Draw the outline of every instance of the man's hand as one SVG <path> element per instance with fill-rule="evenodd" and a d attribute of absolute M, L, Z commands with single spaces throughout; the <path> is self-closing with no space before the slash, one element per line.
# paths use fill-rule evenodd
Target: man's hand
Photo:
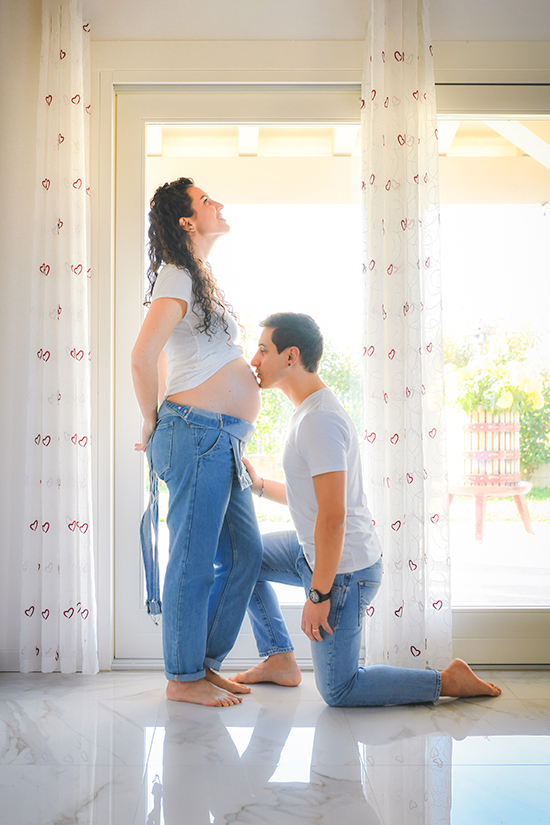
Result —
<path fill-rule="evenodd" d="M 311 641 L 323 641 L 320 631 L 321 627 L 328 633 L 332 635 L 333 631 L 328 622 L 328 618 L 330 610 L 330 599 L 317 604 L 312 603 L 308 598 L 303 609 L 301 629 Z"/>
<path fill-rule="evenodd" d="M 261 483 L 261 478 L 248 458 L 243 457 L 242 461 L 245 467 L 248 472 L 252 482 L 252 486 L 256 485 L 256 489 Z"/>
<path fill-rule="evenodd" d="M 286 489 L 284 482 L 280 482 L 272 479 L 265 479 L 259 475 L 255 468 L 248 459 L 243 457 L 242 461 L 245 467 L 248 472 L 252 482 L 251 491 L 257 495 L 262 495 L 268 500 L 285 505 L 287 504 Z"/>

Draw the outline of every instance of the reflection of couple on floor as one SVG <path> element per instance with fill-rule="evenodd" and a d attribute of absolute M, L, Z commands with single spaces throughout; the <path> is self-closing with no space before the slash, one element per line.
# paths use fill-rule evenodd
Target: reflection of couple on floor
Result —
<path fill-rule="evenodd" d="M 244 817 L 243 821 L 270 822 L 273 816 L 288 817 L 288 822 L 310 821 L 312 810 L 323 811 L 324 821 L 356 822 L 358 809 L 363 823 L 379 825 L 380 821 L 373 808 L 357 745 L 348 729 L 343 732 L 333 709 L 308 708 L 306 714 L 300 713 L 300 699 L 270 704 L 268 708 L 248 705 L 246 718 L 230 721 L 234 714 L 210 713 L 198 723 L 196 711 L 180 704 L 168 703 L 163 755 L 162 800 L 166 825 L 182 823 L 182 811 L 186 821 L 195 825 L 232 821 L 232 817 Z M 156 787 L 157 821 L 160 821 L 160 788 Z M 287 742 L 292 748 L 292 753 L 284 752 Z M 345 794 L 341 789 L 345 777 Z"/>
<path fill-rule="evenodd" d="M 429 812 L 450 807 L 453 740 L 461 740 L 470 735 L 481 736 L 518 732 L 513 721 L 499 719 L 497 729 L 490 705 L 476 705 L 472 715 L 457 712 L 452 703 L 441 703 L 436 713 L 421 713 L 409 707 L 387 707 L 382 714 L 376 709 L 352 710 L 342 724 L 341 710 L 301 701 L 300 694 L 289 691 L 284 702 L 247 704 L 245 714 L 210 713 L 197 715 L 197 710 L 180 703 L 167 703 L 161 787 L 155 785 L 156 822 L 160 822 L 161 793 L 166 825 L 181 823 L 185 811 L 185 821 L 196 825 L 232 821 L 231 817 L 270 822 L 278 814 L 285 823 L 310 822 L 314 811 L 323 812 L 323 822 L 360 822 L 366 825 L 380 825 L 380 821 L 401 823 L 405 804 L 414 806 L 415 822 L 431 822 Z"/>

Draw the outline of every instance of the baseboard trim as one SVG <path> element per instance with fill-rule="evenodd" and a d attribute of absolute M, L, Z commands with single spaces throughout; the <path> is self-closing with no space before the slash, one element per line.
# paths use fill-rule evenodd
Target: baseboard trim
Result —
<path fill-rule="evenodd" d="M 162 659 L 114 659 L 111 664 L 111 670 L 116 671 L 164 671 L 164 664 Z M 235 658 L 225 662 L 222 671 L 231 671 L 247 669 L 258 663 L 258 658 L 252 658 L 248 659 L 242 658 L 239 659 Z M 298 658 L 297 663 L 301 670 L 307 671 L 313 669 L 311 660 Z"/>
<path fill-rule="evenodd" d="M 110 670 L 115 671 L 164 671 L 164 664 L 162 659 L 113 659 Z M 550 664 L 540 664 L 526 663 L 522 664 L 496 663 L 480 663 L 470 662 L 471 666 L 474 670 L 499 671 L 550 671 Z M 19 653 L 15 651 L 0 651 L 0 672 L 19 672 Z M 258 659 L 246 659 L 242 658 L 229 661 L 223 666 L 222 670 L 231 671 L 247 669 L 258 663 Z M 302 671 L 313 671 L 311 660 L 298 657 L 297 662 Z"/>
<path fill-rule="evenodd" d="M 0 672 L 19 672 L 20 668 L 19 661 L 19 651 L 0 651 Z"/>
<path fill-rule="evenodd" d="M 476 671 L 478 670 L 493 671 L 493 670 L 500 671 L 550 671 L 550 664 L 533 664 L 529 663 L 525 664 L 509 664 L 505 663 L 501 664 L 473 663 L 469 663 L 471 668 Z"/>

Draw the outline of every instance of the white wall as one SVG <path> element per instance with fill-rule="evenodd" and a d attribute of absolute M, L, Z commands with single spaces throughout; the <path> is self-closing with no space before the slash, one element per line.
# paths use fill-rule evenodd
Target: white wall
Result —
<path fill-rule="evenodd" d="M 0 483 L 0 669 L 17 668 L 19 641 L 20 546 L 23 514 L 25 427 L 29 290 L 29 275 L 31 262 L 35 166 L 35 134 L 40 46 L 41 0 L 0 0 L 0 170 L 1 194 L 0 247 L 2 251 L 2 268 L 0 272 L 0 384 L 2 395 L 0 407 L 0 432 L 2 436 L 2 469 Z"/>

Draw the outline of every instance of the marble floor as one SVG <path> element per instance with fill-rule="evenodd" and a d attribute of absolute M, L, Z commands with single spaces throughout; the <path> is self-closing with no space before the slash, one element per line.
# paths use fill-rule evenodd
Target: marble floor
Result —
<path fill-rule="evenodd" d="M 550 672 L 503 672 L 484 674 L 504 689 L 498 699 L 442 700 L 438 704 L 388 708 L 332 709 L 323 705 L 309 672 L 298 689 L 259 684 L 240 705 L 221 710 L 166 702 L 163 677 L 159 672 L 106 672 L 94 677 L 0 673 L 0 825 L 191 825 L 220 825 L 231 822 L 246 825 L 357 825 L 547 825 L 550 821 Z"/>

